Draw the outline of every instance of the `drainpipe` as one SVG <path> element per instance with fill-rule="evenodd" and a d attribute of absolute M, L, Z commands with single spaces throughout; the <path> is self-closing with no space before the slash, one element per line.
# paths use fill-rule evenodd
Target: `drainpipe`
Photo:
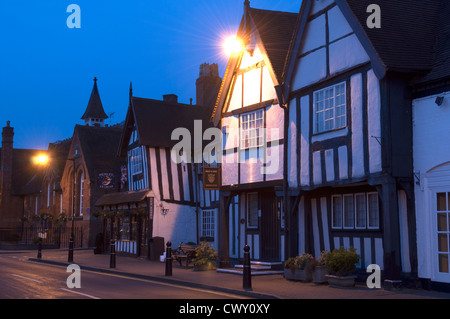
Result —
<path fill-rule="evenodd" d="M 285 258 L 289 257 L 291 251 L 290 242 L 290 236 L 293 236 L 290 233 L 290 219 L 288 215 L 290 212 L 288 202 L 289 202 L 288 193 L 288 187 L 287 164 L 287 159 L 288 155 L 287 148 L 288 126 L 289 116 L 289 111 L 286 104 L 283 92 L 284 90 L 284 85 L 279 84 L 275 86 L 276 93 L 278 100 L 279 105 L 284 111 L 284 123 L 283 127 L 284 133 L 283 161 L 283 194 L 284 198 L 283 203 L 283 208 L 285 220 Z"/>

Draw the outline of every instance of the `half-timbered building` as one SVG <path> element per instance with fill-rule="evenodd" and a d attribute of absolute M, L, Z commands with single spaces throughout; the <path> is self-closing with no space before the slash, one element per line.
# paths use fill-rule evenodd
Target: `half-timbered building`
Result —
<path fill-rule="evenodd" d="M 288 222 L 291 232 L 287 245 L 290 256 L 307 251 L 318 257 L 322 250 L 331 250 L 340 246 L 356 248 L 361 257 L 358 267 L 364 269 L 371 264 L 379 265 L 387 283 L 397 284 L 403 277 L 417 272 L 417 259 L 413 185 L 411 94 L 408 86 L 412 78 L 429 67 L 432 43 L 432 22 L 437 2 L 418 3 L 409 1 L 379 1 L 372 16 L 371 1 L 349 0 L 305 0 L 302 4 L 296 32 L 286 66 L 283 101 L 288 109 L 286 170 L 288 207 Z M 377 24 L 371 19 L 381 19 Z"/>
<path fill-rule="evenodd" d="M 124 187 L 122 191 L 103 196 L 96 204 L 107 211 L 131 211 L 141 209 L 141 218 L 146 221 L 140 224 L 138 219 L 126 218 L 119 221 L 118 229 L 120 234 L 115 248 L 119 251 L 139 255 L 148 253 L 149 257 L 156 257 L 151 242 L 156 238 L 163 238 L 164 243 L 171 242 L 174 249 L 182 243 L 198 243 L 205 240 L 217 248 L 217 223 L 219 190 L 205 190 L 203 186 L 202 169 L 205 163 L 194 160 L 194 139 L 199 137 L 202 142 L 204 131 L 211 126 L 209 121 L 213 102 L 217 96 L 217 91 L 221 80 L 218 76 L 217 64 L 202 64 L 197 82 L 197 105 L 179 103 L 176 94 L 163 95 L 163 100 L 150 99 L 133 96 L 131 85 L 129 105 L 119 148 L 118 155 L 127 159 L 123 177 Z M 173 154 L 175 145 L 180 143 L 180 139 L 188 144 L 185 149 L 178 149 L 178 154 Z M 177 129 L 188 133 L 188 137 L 176 135 Z M 201 141 L 200 149 L 204 149 Z"/>
<path fill-rule="evenodd" d="M 284 235 L 285 229 L 282 206 L 282 194 L 277 197 L 276 188 L 283 186 L 283 154 L 285 145 L 284 124 L 284 112 L 278 100 L 275 87 L 280 84 L 285 60 L 297 17 L 297 13 L 284 12 L 255 9 L 250 7 L 249 1 L 245 1 L 243 15 L 237 35 L 244 47 L 239 52 L 231 54 L 212 117 L 213 124 L 221 128 L 223 135 L 223 156 L 221 165 L 222 177 L 220 219 L 220 237 L 219 255 L 221 260 L 220 267 L 227 267 L 235 260 L 242 258 L 244 245 L 250 245 L 250 257 L 254 260 L 278 263 L 284 259 Z"/>

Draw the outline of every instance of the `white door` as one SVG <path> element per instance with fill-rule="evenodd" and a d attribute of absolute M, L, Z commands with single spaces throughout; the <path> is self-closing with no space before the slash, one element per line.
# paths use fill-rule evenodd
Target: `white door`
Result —
<path fill-rule="evenodd" d="M 442 282 L 450 282 L 450 267 L 449 269 L 450 254 L 450 188 L 442 188 L 440 189 L 435 189 L 432 193 L 431 199 L 432 205 L 432 223 L 434 232 L 433 235 L 433 252 L 432 259 L 434 280 Z"/>

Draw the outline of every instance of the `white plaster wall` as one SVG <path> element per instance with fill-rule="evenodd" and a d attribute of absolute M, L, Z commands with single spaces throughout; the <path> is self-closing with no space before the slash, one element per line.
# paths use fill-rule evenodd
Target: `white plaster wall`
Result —
<path fill-rule="evenodd" d="M 302 54 L 308 52 L 326 44 L 326 32 L 325 17 L 325 13 L 312 20 L 308 23 L 307 23 L 304 34 L 304 42 L 302 46 L 301 52 Z"/>
<path fill-rule="evenodd" d="M 339 177 L 341 180 L 349 178 L 348 177 L 348 154 L 347 145 L 346 147 L 345 145 L 338 148 L 338 152 L 339 170 Z"/>
<path fill-rule="evenodd" d="M 300 169 L 300 184 L 303 186 L 310 184 L 309 165 L 310 165 L 309 160 L 310 145 L 309 140 L 309 96 L 303 96 L 300 100 L 301 124 L 300 129 L 301 127 L 300 146 L 301 150 Z"/>
<path fill-rule="evenodd" d="M 231 111 L 242 107 L 242 75 L 236 75 L 234 79 L 234 84 L 232 93 L 230 100 L 229 107 L 228 105 L 227 111 Z"/>
<path fill-rule="evenodd" d="M 263 181 L 263 176 L 262 171 L 263 163 L 260 159 L 260 157 L 263 157 L 264 148 L 262 148 L 258 151 L 256 148 L 252 148 L 252 149 L 240 151 L 240 183 L 247 183 L 258 182 Z"/>
<path fill-rule="evenodd" d="M 325 78 L 327 73 L 326 56 L 326 49 L 322 48 L 307 55 L 303 57 L 298 61 L 292 82 L 292 90 L 296 90 L 312 84 L 321 80 Z"/>
<path fill-rule="evenodd" d="M 289 112 L 288 135 L 287 139 L 288 151 L 288 178 L 289 186 L 294 187 L 298 186 L 297 174 L 297 170 L 300 169 L 297 164 L 297 125 L 296 120 L 297 116 L 296 99 L 294 99 L 289 102 Z"/>
<path fill-rule="evenodd" d="M 222 122 L 221 124 L 223 128 L 225 125 L 227 128 L 227 134 L 225 144 L 225 150 L 228 149 L 234 148 L 239 146 L 239 116 L 237 115 L 235 116 L 223 117 Z"/>
<path fill-rule="evenodd" d="M 369 57 L 359 41 L 356 36 L 353 34 L 338 41 L 330 44 L 329 53 L 330 55 L 329 60 L 330 70 L 330 74 L 334 74 L 338 72 L 343 71 L 350 68 L 366 62 L 370 61 Z"/>
<path fill-rule="evenodd" d="M 363 135 L 363 128 L 362 105 L 362 74 L 357 74 L 351 77 L 351 115 L 352 119 L 351 123 L 352 135 L 352 177 L 360 177 L 364 176 L 364 158 Z"/>
<path fill-rule="evenodd" d="M 272 141 L 284 138 L 284 110 L 277 103 L 266 108 L 266 119 L 267 137 L 267 141 Z"/>
<path fill-rule="evenodd" d="M 328 11 L 328 16 L 329 38 L 330 43 L 335 40 L 352 32 L 352 29 L 348 23 L 338 6 L 334 6 L 333 8 Z"/>
<path fill-rule="evenodd" d="M 414 171 L 416 176 L 415 193 L 416 224 L 417 226 L 417 238 L 421 238 L 417 242 L 418 266 L 418 276 L 422 278 L 431 278 L 437 281 L 433 266 L 434 259 L 433 248 L 436 234 L 435 231 L 435 221 L 431 219 L 433 215 L 432 208 L 435 199 L 432 196 L 432 186 L 439 185 L 450 187 L 450 177 L 445 178 L 445 174 L 439 171 L 441 165 L 450 161 L 450 143 L 446 143 L 450 136 L 450 125 L 448 125 L 450 118 L 450 92 L 444 92 L 444 93 L 414 100 L 412 104 L 413 106 L 413 153 Z M 439 108 L 435 103 L 436 96 L 445 96 L 444 102 Z M 432 175 L 440 176 L 441 181 L 429 180 Z"/>
<path fill-rule="evenodd" d="M 334 0 L 313 0 L 312 3 L 311 14 L 314 14 L 324 9 L 328 6 L 334 3 Z"/>
<path fill-rule="evenodd" d="M 230 153 L 232 154 L 227 154 L 223 156 L 223 162 L 221 166 L 222 172 L 222 185 L 228 185 L 237 184 L 238 182 L 238 153 Z"/>
<path fill-rule="evenodd" d="M 163 237 L 165 242 L 170 241 L 172 242 L 172 247 L 175 248 L 179 246 L 180 242 L 196 242 L 196 218 L 195 207 L 193 207 L 155 200 L 155 210 L 153 222 L 153 236 L 158 237 Z M 166 215 L 161 214 L 160 204 L 162 204 L 165 209 L 170 209 Z"/>
<path fill-rule="evenodd" d="M 156 157 L 155 148 L 149 148 L 150 160 L 151 183 L 152 190 L 157 200 L 160 200 L 161 196 L 159 192 L 158 178 L 157 171 Z"/>
<path fill-rule="evenodd" d="M 335 179 L 334 164 L 334 150 L 332 149 L 328 149 L 327 151 L 326 149 L 324 153 L 325 161 L 326 181 L 329 182 L 334 180 Z"/>
<path fill-rule="evenodd" d="M 265 101 L 273 99 L 277 99 L 276 90 L 275 92 L 274 84 L 270 75 L 270 73 L 267 66 L 262 67 L 262 73 L 263 77 L 262 82 L 262 101 Z"/>
<path fill-rule="evenodd" d="M 268 147 L 266 151 L 267 152 L 265 169 L 266 175 L 266 180 L 274 180 L 283 179 L 283 152 L 284 145 L 273 145 L 275 146 Z"/>
<path fill-rule="evenodd" d="M 257 68 L 259 69 L 254 69 L 247 72 L 243 74 L 244 82 L 243 102 L 243 106 L 246 106 L 258 103 L 261 101 L 260 98 L 261 88 L 260 83 L 261 85 L 261 69 Z"/>
<path fill-rule="evenodd" d="M 263 57 L 260 49 L 258 45 L 257 45 L 254 50 L 252 55 L 247 51 L 245 51 L 240 64 L 239 69 L 244 69 L 257 63 L 263 60 Z"/>
<path fill-rule="evenodd" d="M 313 159 L 313 182 L 316 186 L 317 185 L 322 183 L 322 171 L 321 166 L 322 168 L 321 161 L 321 153 L 320 151 L 316 151 L 315 153 L 314 151 L 312 155 Z"/>
<path fill-rule="evenodd" d="M 368 107 L 368 135 L 369 160 L 369 169 L 370 173 L 381 172 L 382 168 L 382 152 L 380 143 L 374 138 L 372 136 L 381 137 L 381 105 L 380 94 L 379 81 L 372 69 L 367 74 Z"/>

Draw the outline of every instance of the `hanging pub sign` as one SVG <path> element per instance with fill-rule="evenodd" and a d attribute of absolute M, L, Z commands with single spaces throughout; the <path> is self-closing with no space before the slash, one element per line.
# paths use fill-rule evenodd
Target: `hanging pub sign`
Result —
<path fill-rule="evenodd" d="M 219 190 L 220 188 L 221 183 L 220 174 L 220 168 L 218 167 L 203 167 L 203 189 L 206 190 Z"/>
<path fill-rule="evenodd" d="M 113 189 L 115 186 L 115 177 L 114 173 L 98 173 L 97 180 L 97 185 L 99 189 Z"/>

